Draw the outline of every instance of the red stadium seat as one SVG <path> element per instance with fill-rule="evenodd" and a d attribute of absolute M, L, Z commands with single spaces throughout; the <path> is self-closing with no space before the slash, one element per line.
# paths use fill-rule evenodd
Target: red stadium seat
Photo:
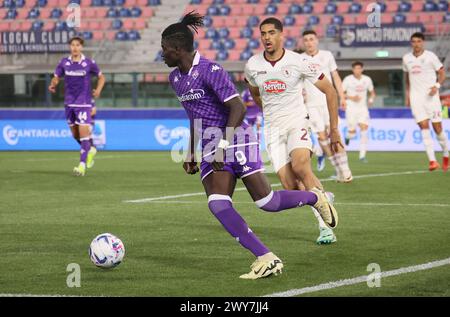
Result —
<path fill-rule="evenodd" d="M 238 61 L 240 57 L 240 50 L 235 50 L 237 49 L 228 51 L 229 55 L 229 56 L 228 60 L 233 61 Z"/>
<path fill-rule="evenodd" d="M 101 29 L 101 22 L 96 20 L 92 20 L 94 21 L 90 21 L 87 23 L 84 24 L 88 24 L 88 28 L 92 31 L 96 31 Z"/>
<path fill-rule="evenodd" d="M 313 10 L 312 14 L 320 14 L 324 13 L 325 8 L 327 3 L 323 2 L 318 2 L 313 4 Z"/>
<path fill-rule="evenodd" d="M 424 1 L 412 1 L 411 4 L 412 4 L 411 11 L 412 12 L 422 12 L 423 8 Z"/>
<path fill-rule="evenodd" d="M 240 38 L 240 34 L 241 28 L 239 27 L 229 27 L 230 32 L 229 37 L 229 38 L 234 39 L 238 39 Z"/>
<path fill-rule="evenodd" d="M 88 19 L 97 17 L 96 16 L 96 12 L 95 8 L 82 8 L 82 19 L 84 18 Z"/>
<path fill-rule="evenodd" d="M 148 18 L 152 17 L 154 13 L 152 8 L 150 7 L 143 7 L 142 9 L 141 7 L 142 13 L 141 17 L 144 18 Z"/>
<path fill-rule="evenodd" d="M 244 50 L 247 46 L 248 39 L 247 41 L 247 39 L 233 38 L 233 39 L 235 43 L 235 49 L 240 51 Z"/>
<path fill-rule="evenodd" d="M 355 22 L 357 24 L 366 24 L 367 22 L 367 15 L 363 15 L 360 14 L 356 15 Z M 344 20 L 345 22 L 345 18 L 344 16 Z"/>
<path fill-rule="evenodd" d="M 344 14 L 348 12 L 349 8 L 351 3 L 349 2 L 339 2 L 337 6 L 337 14 Z"/>
<path fill-rule="evenodd" d="M 95 17 L 98 18 L 103 18 L 107 16 L 107 11 L 110 9 L 106 7 L 99 7 L 94 9 L 95 13 Z"/>
<path fill-rule="evenodd" d="M 282 16 L 288 15 L 290 6 L 290 4 L 284 3 L 280 3 L 278 6 L 277 15 Z"/>
<path fill-rule="evenodd" d="M 18 13 L 17 17 L 16 18 L 16 19 L 21 20 L 26 19 L 28 15 L 28 13 L 30 9 L 28 8 L 20 8 L 22 9 L 17 9 Z"/>
<path fill-rule="evenodd" d="M 40 11 L 40 15 L 39 18 L 42 19 L 49 19 L 51 15 L 51 10 L 52 12 L 53 8 L 40 8 L 39 11 Z"/>
<path fill-rule="evenodd" d="M 83 7 L 90 7 L 91 5 L 92 0 L 81 0 L 80 4 L 82 8 Z M 129 1 L 131 0 L 127 0 L 127 2 Z"/>
<path fill-rule="evenodd" d="M 113 41 L 115 38 L 116 31 L 106 31 L 104 34 L 104 38 L 110 41 Z"/>
<path fill-rule="evenodd" d="M 129 31 L 130 30 L 134 29 L 134 18 L 123 18 L 122 20 L 123 24 L 122 28 L 125 30 Z"/>
<path fill-rule="evenodd" d="M 125 7 L 129 8 L 132 7 L 137 6 L 137 0 L 126 0 L 124 6 Z"/>
<path fill-rule="evenodd" d="M 300 28 L 293 26 L 295 27 L 286 27 L 284 33 L 285 33 L 287 37 L 298 38 L 301 36 L 302 30 Z M 315 27 L 314 29 L 316 29 Z"/>
<path fill-rule="evenodd" d="M 214 17 L 213 20 L 213 26 L 216 28 L 221 28 L 227 25 L 228 23 L 227 19 L 228 20 L 233 20 L 228 17 Z"/>
<path fill-rule="evenodd" d="M 29 31 L 31 28 L 31 23 L 32 25 L 31 21 L 22 21 L 22 23 L 20 23 L 19 31 Z"/>
<path fill-rule="evenodd" d="M 203 56 L 208 59 L 212 60 L 216 60 L 215 59 L 217 52 L 214 50 L 205 50 L 200 52 L 202 56 Z"/>
<path fill-rule="evenodd" d="M 47 3 L 47 7 L 50 8 L 55 8 L 59 7 L 59 0 L 48 0 Z M 30 3 L 33 1 L 26 1 Z"/>
<path fill-rule="evenodd" d="M 206 39 L 202 39 L 198 41 L 199 45 L 198 46 L 198 50 L 201 52 L 205 51 L 203 50 L 207 50 L 209 49 L 211 44 L 210 40 Z"/>
<path fill-rule="evenodd" d="M 344 22 L 342 23 L 347 24 L 352 24 L 356 23 L 356 17 L 361 15 L 357 14 L 358 15 L 353 14 L 345 14 L 344 16 L 343 14 Z M 362 16 L 366 19 L 368 18 L 364 15 Z M 321 23 L 321 25 L 325 25 L 325 23 Z"/>
<path fill-rule="evenodd" d="M 45 31 L 49 31 L 53 30 L 55 26 L 55 22 L 51 20 L 47 20 L 44 24 L 43 29 Z"/>
<path fill-rule="evenodd" d="M 93 34 L 93 39 L 96 40 L 102 40 L 103 38 L 103 32 L 101 31 L 94 31 Z"/>
<path fill-rule="evenodd" d="M 325 25 L 326 25 L 330 24 L 332 19 L 332 15 L 326 14 L 322 14 L 324 15 L 320 15 L 320 24 Z M 307 22 L 307 19 L 298 19 L 302 16 L 299 16 L 295 18 L 298 20 L 305 20 L 303 21 Z M 298 25 L 297 22 L 296 20 L 296 25 Z M 345 17 L 344 18 L 345 20 Z"/>
<path fill-rule="evenodd" d="M 381 23 L 384 24 L 391 24 L 393 21 L 393 15 L 391 14 L 385 13 L 381 15 Z"/>
<path fill-rule="evenodd" d="M 147 25 L 146 20 L 145 18 L 135 18 L 135 26 L 134 26 L 136 30 L 141 30 L 145 29 Z"/>
<path fill-rule="evenodd" d="M 18 31 L 20 28 L 20 24 L 22 24 L 18 21 L 12 21 L 10 25 L 10 30 L 8 31 Z"/>
<path fill-rule="evenodd" d="M 265 14 L 265 6 L 261 5 L 257 6 L 255 6 L 253 11 L 253 15 L 255 15 L 260 16 Z"/>
<path fill-rule="evenodd" d="M 198 12 L 198 13 L 202 15 L 206 15 L 209 5 L 205 5 L 201 4 L 203 5 L 188 5 L 185 10 L 184 13 L 185 14 L 194 10 Z M 137 1 L 142 1 L 140 0 L 139 0 Z"/>
<path fill-rule="evenodd" d="M 427 21 L 419 20 L 418 19 L 419 16 L 415 13 L 410 13 L 406 15 L 406 22 L 409 23 L 415 23 L 420 22 L 424 23 Z M 428 15 L 423 15 L 426 16 Z"/>
<path fill-rule="evenodd" d="M 254 10 L 254 6 L 250 4 L 243 4 L 241 5 L 231 6 L 231 10 L 230 15 L 233 16 L 248 16 L 246 17 L 253 15 Z"/>
<path fill-rule="evenodd" d="M 398 1 L 387 1 L 385 2 L 386 6 L 386 11 L 384 12 L 396 12 L 398 11 L 399 3 Z"/>
<path fill-rule="evenodd" d="M 6 31 L 10 30 L 10 22 L 6 21 L 0 21 L 0 31 Z"/>

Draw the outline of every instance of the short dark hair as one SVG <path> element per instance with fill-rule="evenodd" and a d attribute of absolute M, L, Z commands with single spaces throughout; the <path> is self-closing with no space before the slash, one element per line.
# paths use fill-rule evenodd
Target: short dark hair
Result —
<path fill-rule="evenodd" d="M 261 28 L 262 26 L 268 24 L 273 24 L 275 28 L 281 32 L 283 32 L 283 26 L 282 22 L 278 19 L 274 17 L 270 17 L 268 18 L 267 18 L 261 22 L 259 27 L 261 31 Z"/>
<path fill-rule="evenodd" d="M 188 52 L 194 51 L 194 35 L 191 29 L 197 33 L 198 33 L 197 29 L 203 26 L 203 19 L 204 17 L 194 11 L 191 11 L 185 15 L 179 23 L 175 23 L 168 26 L 162 33 L 162 39 L 173 43 Z"/>
<path fill-rule="evenodd" d="M 421 32 L 414 32 L 416 33 L 412 34 L 410 40 L 412 40 L 414 38 L 419 38 L 423 40 L 424 42 L 425 38 L 425 35 Z"/>
<path fill-rule="evenodd" d="M 293 50 L 295 51 L 293 52 L 300 54 L 304 53 L 305 51 L 301 48 L 297 48 Z"/>
<path fill-rule="evenodd" d="M 307 35 L 315 35 L 317 38 L 317 33 L 313 30 L 305 30 L 302 34 L 303 37 Z"/>
<path fill-rule="evenodd" d="M 84 39 L 82 37 L 78 36 L 73 36 L 75 37 L 70 38 L 69 42 L 69 46 L 73 41 L 77 41 L 82 45 L 84 45 Z"/>
<path fill-rule="evenodd" d="M 352 64 L 352 68 L 354 68 L 356 66 L 364 67 L 364 66 L 363 62 L 359 61 L 354 61 Z"/>

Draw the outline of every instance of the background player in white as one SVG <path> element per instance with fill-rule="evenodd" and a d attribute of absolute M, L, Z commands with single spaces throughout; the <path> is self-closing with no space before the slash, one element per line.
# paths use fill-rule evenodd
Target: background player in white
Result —
<path fill-rule="evenodd" d="M 342 86 L 347 100 L 346 114 L 346 118 L 348 130 L 345 142 L 347 146 L 351 140 L 356 134 L 356 127 L 359 126 L 361 135 L 360 142 L 360 148 L 359 159 L 366 164 L 367 160 L 366 158 L 368 138 L 368 129 L 370 116 L 369 115 L 368 106 L 372 106 L 376 95 L 371 78 L 363 74 L 363 63 L 359 61 L 352 62 L 352 70 L 353 74 L 344 78 Z M 367 93 L 371 94 L 367 100 Z"/>
<path fill-rule="evenodd" d="M 309 81 L 325 94 L 330 113 L 330 127 L 331 151 L 335 152 L 342 147 L 341 140 L 338 129 L 338 104 L 336 92 L 329 80 L 309 63 L 301 61 L 298 54 L 283 47 L 283 25 L 277 18 L 267 18 L 260 24 L 261 40 L 264 47 L 264 51 L 251 57 L 245 67 L 245 75 L 252 95 L 255 102 L 262 107 L 265 125 L 264 133 L 268 151 L 273 167 L 285 189 L 311 189 L 316 187 L 323 190 L 323 186 L 314 174 L 311 167 L 311 157 L 312 145 L 309 127 L 308 113 L 303 102 L 302 90 L 305 81 Z M 334 234 L 325 224 L 318 213 L 314 211 L 319 222 L 320 234 L 317 243 L 331 243 L 337 240 Z"/>
<path fill-rule="evenodd" d="M 308 82 L 305 83 L 306 95 L 306 104 L 309 114 L 313 132 L 317 133 L 320 145 L 332 164 L 335 168 L 338 182 L 351 182 L 353 178 L 348 163 L 348 158 L 345 150 L 342 146 L 337 153 L 332 153 L 330 147 L 330 143 L 328 135 L 328 129 L 329 115 L 327 107 L 327 99 L 324 93 Z M 318 50 L 319 41 L 316 32 L 312 30 L 303 31 L 303 40 L 305 51 L 301 56 L 303 61 L 307 61 L 313 64 L 319 73 L 323 73 L 329 81 L 333 81 L 340 98 L 341 107 L 345 109 L 346 105 L 345 97 L 343 92 L 341 79 L 337 70 L 337 66 L 334 57 L 330 51 L 322 50 Z"/>
<path fill-rule="evenodd" d="M 403 67 L 406 77 L 406 105 L 410 106 L 414 117 L 421 130 L 423 141 L 429 161 L 429 170 L 432 171 L 440 167 L 435 156 L 431 134 L 429 127 L 430 119 L 439 143 L 443 151 L 443 163 L 442 167 L 444 171 L 448 171 L 448 160 L 449 154 L 447 140 L 445 133 L 442 128 L 442 113 L 441 104 L 439 96 L 439 89 L 445 80 L 445 71 L 443 65 L 438 58 L 433 52 L 424 49 L 425 36 L 421 33 L 414 33 L 411 37 L 411 45 L 413 51 L 403 56 Z"/>

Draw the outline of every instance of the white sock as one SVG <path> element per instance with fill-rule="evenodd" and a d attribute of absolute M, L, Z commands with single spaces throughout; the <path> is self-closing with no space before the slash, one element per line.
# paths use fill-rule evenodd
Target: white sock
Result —
<path fill-rule="evenodd" d="M 331 164 L 335 169 L 336 175 L 339 178 L 341 178 L 341 173 L 339 168 L 337 164 L 335 155 L 328 157 L 329 160 Z"/>
<path fill-rule="evenodd" d="M 348 132 L 347 133 L 347 138 L 349 139 L 353 139 L 356 135 L 356 131 L 350 131 Z"/>
<path fill-rule="evenodd" d="M 323 151 L 321 146 L 319 145 L 321 144 L 316 144 L 314 147 L 314 152 L 318 157 L 323 156 Z"/>
<path fill-rule="evenodd" d="M 362 131 L 361 132 L 360 148 L 360 152 L 359 157 L 361 159 L 365 157 L 367 152 L 368 135 L 368 131 L 366 130 Z"/>
<path fill-rule="evenodd" d="M 328 139 L 326 140 L 319 140 L 319 143 L 323 151 L 323 148 L 325 148 L 329 147 L 330 143 L 330 140 Z"/>
<path fill-rule="evenodd" d="M 440 145 L 443 151 L 443 155 L 444 157 L 448 157 L 449 155 L 448 143 L 447 139 L 446 134 L 443 130 L 441 133 L 437 135 L 437 138 Z"/>
<path fill-rule="evenodd" d="M 421 132 L 423 140 L 423 145 L 424 143 L 425 148 L 429 161 L 436 161 L 436 159 L 433 147 L 433 141 L 431 135 L 431 133 L 429 129 L 422 129 Z"/>
<path fill-rule="evenodd" d="M 336 165 L 340 172 L 342 176 L 346 179 L 350 177 L 351 177 L 352 174 L 348 164 L 348 159 L 347 154 L 346 152 L 342 152 L 334 155 L 336 163 Z"/>
<path fill-rule="evenodd" d="M 318 221 L 319 225 L 319 229 L 323 228 L 327 228 L 326 224 L 325 223 L 319 213 L 315 208 L 311 207 L 312 210 L 314 214 Z"/>

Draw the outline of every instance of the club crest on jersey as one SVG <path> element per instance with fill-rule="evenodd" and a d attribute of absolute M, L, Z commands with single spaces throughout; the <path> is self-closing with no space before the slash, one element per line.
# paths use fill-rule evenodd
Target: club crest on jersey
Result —
<path fill-rule="evenodd" d="M 283 67 L 285 68 L 282 68 L 283 75 L 287 78 L 289 78 L 291 74 L 291 72 L 287 67 Z"/>
<path fill-rule="evenodd" d="M 204 90 L 200 89 L 190 89 L 189 91 L 181 95 L 182 96 L 177 96 L 178 100 L 181 102 L 191 101 L 201 99 L 205 94 Z"/>
<path fill-rule="evenodd" d="M 191 76 L 192 76 L 193 79 L 197 79 L 199 75 L 199 72 L 196 70 L 194 70 Z"/>
<path fill-rule="evenodd" d="M 265 81 L 263 85 L 263 89 L 268 93 L 279 94 L 284 92 L 287 88 L 287 87 L 286 83 L 278 79 L 270 79 L 272 80 Z"/>

